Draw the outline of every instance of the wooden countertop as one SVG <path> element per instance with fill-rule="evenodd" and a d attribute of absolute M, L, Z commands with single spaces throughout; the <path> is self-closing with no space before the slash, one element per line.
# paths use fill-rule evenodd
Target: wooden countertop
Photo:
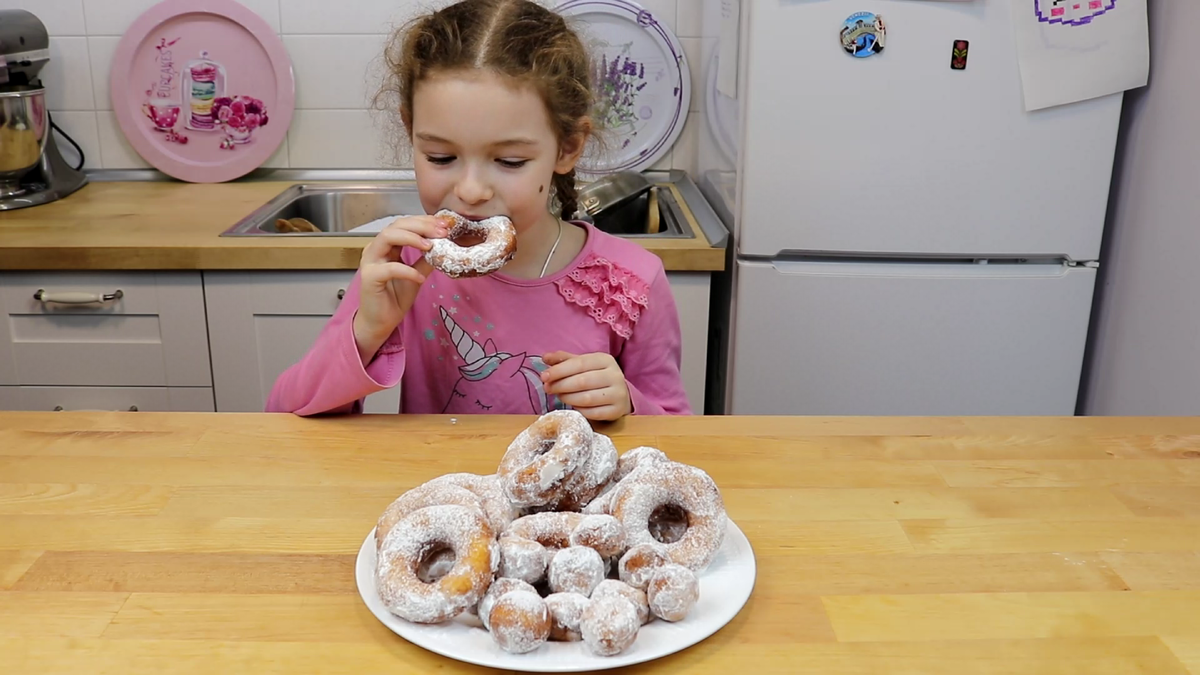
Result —
<path fill-rule="evenodd" d="M 1200 419 L 712 418 L 631 418 L 602 429 L 624 450 L 647 443 L 710 472 L 723 491 L 731 518 L 748 534 L 760 574 L 750 602 L 725 629 L 684 652 L 625 671 L 684 673 L 976 673 L 1200 675 Z M 448 471 L 492 472 L 507 443 L 530 419 L 370 416 L 311 419 L 266 414 L 0 413 L 0 670 L 9 673 L 492 673 L 426 652 L 389 632 L 366 610 L 355 589 L 352 567 L 361 542 L 386 504 L 405 489 Z"/>
<path fill-rule="evenodd" d="M 217 236 L 292 185 L 293 181 L 210 184 L 185 184 L 170 182 L 95 182 L 64 199 L 45 205 L 0 213 L 0 270 L 177 270 L 356 269 L 368 237 L 223 237 Z M 701 231 L 695 239 L 635 240 L 660 257 L 668 271 L 717 271 L 724 268 L 725 250 L 711 247 Z"/>

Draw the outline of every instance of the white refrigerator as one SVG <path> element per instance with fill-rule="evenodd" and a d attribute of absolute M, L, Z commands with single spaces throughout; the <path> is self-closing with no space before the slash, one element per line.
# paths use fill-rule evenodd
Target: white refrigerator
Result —
<path fill-rule="evenodd" d="M 720 29 L 730 0 L 703 0 L 703 31 L 711 54 L 706 64 L 698 181 L 734 233 L 733 269 L 724 389 L 724 412 L 738 414 L 903 415 L 1075 415 L 1122 100 L 1122 94 L 1030 113 L 1024 110 L 1009 0 L 924 1 L 870 0 L 741 0 L 736 31 Z M 886 50 L 867 59 L 844 52 L 838 34 L 847 18 L 860 11 L 876 12 L 887 22 Z M 719 93 L 720 61 L 737 58 L 734 97 Z M 951 69 L 952 50 L 960 39 L 970 43 L 965 70 Z"/>

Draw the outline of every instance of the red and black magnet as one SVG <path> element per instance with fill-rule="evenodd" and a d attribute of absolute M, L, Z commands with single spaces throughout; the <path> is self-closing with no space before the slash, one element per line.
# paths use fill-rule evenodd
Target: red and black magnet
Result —
<path fill-rule="evenodd" d="M 965 40 L 955 40 L 953 44 L 951 64 L 952 70 L 965 70 L 967 66 L 968 55 L 969 51 L 969 41 Z"/>

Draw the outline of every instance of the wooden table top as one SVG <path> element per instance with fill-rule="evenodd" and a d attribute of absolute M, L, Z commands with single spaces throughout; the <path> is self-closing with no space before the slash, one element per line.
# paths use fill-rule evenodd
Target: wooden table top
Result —
<path fill-rule="evenodd" d="M 631 418 L 603 428 L 622 451 L 645 443 L 707 470 L 722 488 L 729 512 L 753 543 L 760 576 L 742 613 L 716 635 L 678 654 L 624 671 L 686 673 L 1181 674 L 1200 675 L 1200 419 L 714 418 Z M 377 622 L 358 597 L 352 573 L 356 552 L 384 506 L 406 489 L 448 471 L 492 472 L 508 442 L 530 418 L 370 416 L 311 419 L 266 414 L 0 413 L 0 673 L 492 673 L 429 653 L 404 641 Z"/>
<path fill-rule="evenodd" d="M 186 184 L 174 182 L 96 182 L 61 200 L 37 207 L 0 212 L 0 270 L 182 270 L 357 269 L 363 247 L 370 241 L 370 237 L 219 237 L 221 233 L 297 182 L 293 181 L 208 184 Z M 661 258 L 667 271 L 718 271 L 724 269 L 726 250 L 712 247 L 702 232 L 694 227 L 695 239 L 632 239 Z"/>

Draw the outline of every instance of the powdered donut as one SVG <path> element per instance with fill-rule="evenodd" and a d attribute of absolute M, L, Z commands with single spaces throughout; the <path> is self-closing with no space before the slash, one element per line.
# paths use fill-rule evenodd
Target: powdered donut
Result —
<path fill-rule="evenodd" d="M 605 515 L 609 514 L 609 508 L 611 504 L 611 498 L 619 484 L 614 478 L 604 487 L 598 495 L 580 511 L 587 515 Z"/>
<path fill-rule="evenodd" d="M 647 597 L 650 609 L 655 615 L 665 620 L 674 622 L 683 620 L 688 614 L 699 598 L 699 586 L 696 574 L 686 567 L 676 564 L 667 564 L 656 569 L 651 576 L 647 591 Z"/>
<path fill-rule="evenodd" d="M 452 278 L 476 277 L 489 274 L 502 268 L 515 254 L 517 243 L 516 231 L 510 219 L 504 216 L 496 216 L 478 221 L 472 221 L 450 210 L 440 210 L 434 216 L 451 219 L 453 224 L 446 239 L 433 239 L 431 249 L 425 253 L 425 259 L 432 266 Z M 453 240 L 468 234 L 478 235 L 485 239 L 482 243 L 467 248 L 459 245 Z"/>
<path fill-rule="evenodd" d="M 511 653 L 525 653 L 535 650 L 548 639 L 551 627 L 550 615 L 544 600 L 535 593 L 519 590 L 503 594 L 492 606 L 489 615 L 489 626 L 493 639 L 500 648 Z"/>
<path fill-rule="evenodd" d="M 570 512 L 541 512 L 521 517 L 513 522 L 505 532 L 505 536 L 519 537 L 535 541 L 548 548 L 555 549 L 565 548 L 571 545 L 569 539 L 571 534 L 582 522 L 584 518 L 582 514 Z"/>
<path fill-rule="evenodd" d="M 610 656 L 618 654 L 628 648 L 636 639 L 640 623 L 634 604 L 622 597 L 611 595 L 589 601 L 581 619 L 580 630 L 584 642 L 593 653 L 603 656 Z"/>
<path fill-rule="evenodd" d="M 709 565 L 720 548 L 725 534 L 727 517 L 720 493 L 712 479 L 698 468 L 674 462 L 657 462 L 640 468 L 620 484 L 611 504 L 611 513 L 623 523 L 630 544 L 657 543 L 650 523 L 660 535 L 671 534 L 673 522 L 682 533 L 677 540 L 663 541 L 668 559 L 696 571 L 701 571 Z"/>
<path fill-rule="evenodd" d="M 618 465 L 613 480 L 622 481 L 640 465 L 668 461 L 667 456 L 662 451 L 652 447 L 642 446 L 630 450 L 621 455 L 618 461 Z"/>
<path fill-rule="evenodd" d="M 554 593 L 544 598 L 551 617 L 551 629 L 549 639 L 553 641 L 581 641 L 582 637 L 579 631 L 583 612 L 589 602 L 588 598 L 578 593 Z"/>
<path fill-rule="evenodd" d="M 504 494 L 497 474 L 481 475 L 469 473 L 455 473 L 443 475 L 430 481 L 427 485 L 451 484 L 465 489 L 476 495 L 481 501 L 481 505 L 494 531 L 498 534 L 506 529 L 511 522 L 517 518 L 518 512 Z"/>
<path fill-rule="evenodd" d="M 618 557 L 624 553 L 627 547 L 625 531 L 619 520 L 609 515 L 589 515 L 584 517 L 577 527 L 573 530 L 570 536 L 570 545 L 575 546 L 584 546 L 594 549 L 604 558 Z"/>
<path fill-rule="evenodd" d="M 599 554 L 593 549 L 581 546 L 574 546 L 558 551 L 551 560 L 548 567 L 547 576 L 551 590 L 556 593 L 575 592 L 589 597 L 593 590 L 605 577 L 605 565 Z"/>
<path fill-rule="evenodd" d="M 609 483 L 616 470 L 618 459 L 617 450 L 611 439 L 603 434 L 593 433 L 591 447 L 582 466 L 564 483 L 556 501 L 552 505 L 556 511 L 578 511 L 594 499 Z"/>
<path fill-rule="evenodd" d="M 382 543 L 395 524 L 414 511 L 433 505 L 451 504 L 482 509 L 481 500 L 469 490 L 452 484 L 431 482 L 416 487 L 404 493 L 387 507 L 378 520 L 375 536 L 377 551 L 381 548 Z"/>
<path fill-rule="evenodd" d="M 488 589 L 499 562 L 498 548 L 491 530 L 479 509 L 455 505 L 437 505 L 414 511 L 396 524 L 384 539 L 378 558 L 376 577 L 380 597 L 391 612 L 407 620 L 418 623 L 436 623 L 448 620 L 477 603 Z M 456 561 L 447 574 L 429 584 L 418 578 L 418 571 L 424 561 L 450 548 Z"/>
<path fill-rule="evenodd" d="M 591 599 L 597 599 L 611 595 L 621 597 L 631 602 L 635 606 L 641 626 L 648 623 L 651 617 L 647 596 L 645 592 L 635 588 L 621 581 L 613 579 L 605 579 L 592 592 Z"/>
<path fill-rule="evenodd" d="M 573 410 L 557 410 L 544 415 L 519 434 L 509 447 L 501 461 L 497 472 L 504 492 L 513 504 L 520 507 L 534 507 L 550 504 L 558 499 L 561 488 L 584 463 L 591 449 L 593 432 L 588 422 L 581 413 Z"/>
<path fill-rule="evenodd" d="M 492 584 L 477 606 L 476 612 L 485 628 L 490 629 L 489 623 L 490 613 L 496 601 L 506 594 L 517 591 L 524 591 L 536 594 L 536 591 L 532 585 L 518 579 L 510 578 L 497 578 Z"/>
<path fill-rule="evenodd" d="M 634 546 L 623 555 L 618 564 L 618 572 L 620 580 L 635 588 L 643 590 L 647 587 L 652 573 L 657 568 L 669 562 L 664 547 L 657 543 L 648 543 Z"/>
<path fill-rule="evenodd" d="M 501 559 L 499 577 L 519 579 L 530 584 L 537 584 L 545 577 L 547 565 L 552 553 L 537 541 L 508 535 L 500 537 L 499 546 Z"/>

